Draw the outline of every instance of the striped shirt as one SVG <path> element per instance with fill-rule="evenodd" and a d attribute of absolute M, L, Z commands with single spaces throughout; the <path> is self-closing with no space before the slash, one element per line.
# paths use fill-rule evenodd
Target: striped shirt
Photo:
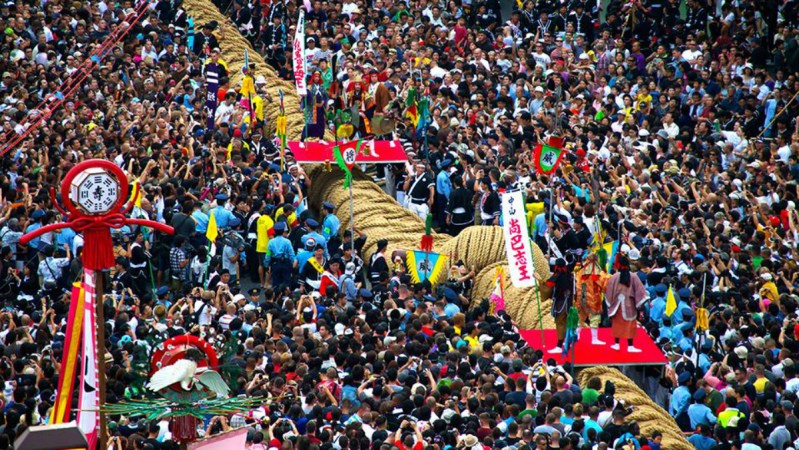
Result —
<path fill-rule="evenodd" d="M 226 314 L 221 317 L 220 317 L 218 322 L 220 327 L 223 331 L 228 331 L 230 328 L 230 323 L 234 320 L 236 316 L 230 314 Z"/>

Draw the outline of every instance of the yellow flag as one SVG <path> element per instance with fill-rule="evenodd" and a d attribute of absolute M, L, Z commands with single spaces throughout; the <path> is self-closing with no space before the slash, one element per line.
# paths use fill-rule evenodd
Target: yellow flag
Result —
<path fill-rule="evenodd" d="M 670 285 L 668 292 L 666 302 L 665 314 L 670 317 L 673 314 L 677 307 L 677 302 L 672 288 Z"/>
<path fill-rule="evenodd" d="M 143 196 L 140 183 L 137 178 L 133 183 L 133 191 L 131 194 L 131 199 L 136 207 L 141 208 L 142 206 L 141 202 Z"/>
<path fill-rule="evenodd" d="M 208 225 L 207 230 L 205 235 L 210 242 L 214 242 L 218 235 L 218 229 L 215 218 L 214 212 L 210 211 L 209 217 L 210 216 Z"/>
<path fill-rule="evenodd" d="M 696 319 L 697 317 L 695 328 L 700 331 L 704 331 L 709 329 L 709 315 L 707 309 L 703 308 L 698 308 L 696 312 Z"/>
<path fill-rule="evenodd" d="M 242 81 L 242 85 L 240 90 L 240 94 L 241 94 L 243 98 L 247 98 L 251 95 L 255 95 L 255 90 L 253 80 L 251 75 L 246 75 Z"/>

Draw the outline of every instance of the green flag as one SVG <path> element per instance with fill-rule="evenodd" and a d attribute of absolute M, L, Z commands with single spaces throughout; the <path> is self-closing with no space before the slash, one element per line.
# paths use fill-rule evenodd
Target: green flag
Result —
<path fill-rule="evenodd" d="M 362 145 L 363 140 L 358 140 L 355 149 L 349 148 L 342 153 L 340 146 L 336 145 L 333 150 L 333 154 L 337 164 L 345 174 L 345 179 L 342 187 L 345 189 L 349 188 L 352 181 L 352 174 L 351 170 L 354 165 Z"/>
<path fill-rule="evenodd" d="M 562 148 L 555 147 L 545 144 L 539 144 L 536 148 L 534 161 L 539 173 L 548 174 L 556 169 L 561 159 L 563 150 Z"/>

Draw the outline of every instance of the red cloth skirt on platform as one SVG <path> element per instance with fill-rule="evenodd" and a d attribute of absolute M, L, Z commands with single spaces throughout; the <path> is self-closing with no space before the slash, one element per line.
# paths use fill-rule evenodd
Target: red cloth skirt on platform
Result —
<path fill-rule="evenodd" d="M 622 313 L 618 312 L 612 319 L 612 334 L 614 338 L 621 339 L 632 339 L 635 337 L 637 328 L 637 321 L 635 320 L 629 321 L 624 319 Z"/>

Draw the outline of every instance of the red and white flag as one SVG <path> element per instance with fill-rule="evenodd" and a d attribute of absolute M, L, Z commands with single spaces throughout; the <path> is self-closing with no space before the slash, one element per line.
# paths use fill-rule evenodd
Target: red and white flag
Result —
<path fill-rule="evenodd" d="M 88 442 L 88 448 L 96 448 L 100 421 L 99 382 L 98 376 L 97 347 L 95 326 L 104 326 L 102 319 L 100 324 L 96 324 L 95 311 L 95 297 L 94 270 L 84 269 L 83 281 L 85 294 L 84 299 L 83 344 L 83 369 L 80 381 L 79 404 L 79 411 L 77 421 L 79 427 L 86 437 Z"/>

